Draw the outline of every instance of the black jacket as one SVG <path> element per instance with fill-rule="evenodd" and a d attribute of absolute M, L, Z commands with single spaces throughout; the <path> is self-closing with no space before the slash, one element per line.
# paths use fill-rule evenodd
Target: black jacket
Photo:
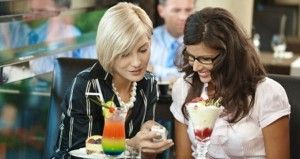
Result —
<path fill-rule="evenodd" d="M 54 158 L 67 158 L 71 156 L 67 155 L 69 151 L 80 148 L 85 146 L 85 139 L 91 135 L 102 135 L 104 124 L 104 119 L 101 107 L 93 102 L 87 99 L 86 92 L 90 92 L 102 94 L 104 101 L 111 100 L 114 94 L 112 87 L 112 75 L 106 72 L 98 62 L 91 67 L 84 70 L 75 76 L 70 87 L 67 91 L 62 106 L 63 112 L 61 116 L 60 132 L 59 133 L 56 146 L 56 153 L 54 154 Z M 155 115 L 155 110 L 157 99 L 156 81 L 153 74 L 147 72 L 142 80 L 137 83 L 136 101 L 134 102 L 134 106 L 131 110 L 132 113 L 127 117 L 125 125 L 126 133 L 126 138 L 132 138 L 140 130 L 141 126 L 145 121 L 154 119 Z M 120 106 L 117 98 L 114 98 L 114 101 L 117 106 Z"/>

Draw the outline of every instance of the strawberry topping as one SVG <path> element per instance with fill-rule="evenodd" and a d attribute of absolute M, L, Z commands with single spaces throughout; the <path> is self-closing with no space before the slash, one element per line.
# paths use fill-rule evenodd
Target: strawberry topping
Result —
<path fill-rule="evenodd" d="M 212 133 L 212 129 L 210 128 L 206 128 L 203 130 L 198 130 L 200 129 L 195 130 L 195 135 L 198 140 L 203 140 L 211 136 Z"/>
<path fill-rule="evenodd" d="M 114 113 L 115 109 L 114 107 L 109 107 L 109 111 L 110 113 Z"/>
<path fill-rule="evenodd" d="M 206 101 L 201 97 L 197 97 L 195 98 L 190 102 L 196 103 L 202 101 Z"/>

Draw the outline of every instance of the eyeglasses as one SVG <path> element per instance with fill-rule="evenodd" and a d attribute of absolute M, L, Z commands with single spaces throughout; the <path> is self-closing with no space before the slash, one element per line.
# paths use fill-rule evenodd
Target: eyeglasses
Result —
<path fill-rule="evenodd" d="M 185 48 L 183 51 L 183 56 L 191 65 L 194 64 L 194 63 L 196 59 L 199 63 L 206 64 L 212 64 L 217 58 L 220 54 L 219 54 L 216 56 L 212 58 L 210 57 L 206 57 L 200 56 L 196 57 L 194 56 L 189 53 L 188 52 Z"/>

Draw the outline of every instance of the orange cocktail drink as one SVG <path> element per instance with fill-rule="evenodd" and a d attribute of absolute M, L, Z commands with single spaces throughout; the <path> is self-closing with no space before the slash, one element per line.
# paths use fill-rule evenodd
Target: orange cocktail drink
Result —
<path fill-rule="evenodd" d="M 105 118 L 105 124 L 103 132 L 102 145 L 104 153 L 109 156 L 117 156 L 121 154 L 125 151 L 126 146 L 125 145 L 125 119 L 127 111 L 124 109 L 120 108 L 116 108 L 114 112 L 108 117 Z"/>

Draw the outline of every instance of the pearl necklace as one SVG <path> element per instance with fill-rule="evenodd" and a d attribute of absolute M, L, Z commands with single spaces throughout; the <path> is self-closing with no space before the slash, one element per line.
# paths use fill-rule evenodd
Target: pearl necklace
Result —
<path fill-rule="evenodd" d="M 116 88 L 114 84 L 115 83 L 112 83 L 112 87 L 114 92 L 116 95 L 121 107 L 123 107 L 127 109 L 127 110 L 131 109 L 134 105 L 134 103 L 136 99 L 136 87 L 137 83 L 135 82 L 133 82 L 132 85 L 130 96 L 131 96 L 128 102 L 124 103 L 126 102 L 123 102 L 119 94 L 119 93 Z"/>

